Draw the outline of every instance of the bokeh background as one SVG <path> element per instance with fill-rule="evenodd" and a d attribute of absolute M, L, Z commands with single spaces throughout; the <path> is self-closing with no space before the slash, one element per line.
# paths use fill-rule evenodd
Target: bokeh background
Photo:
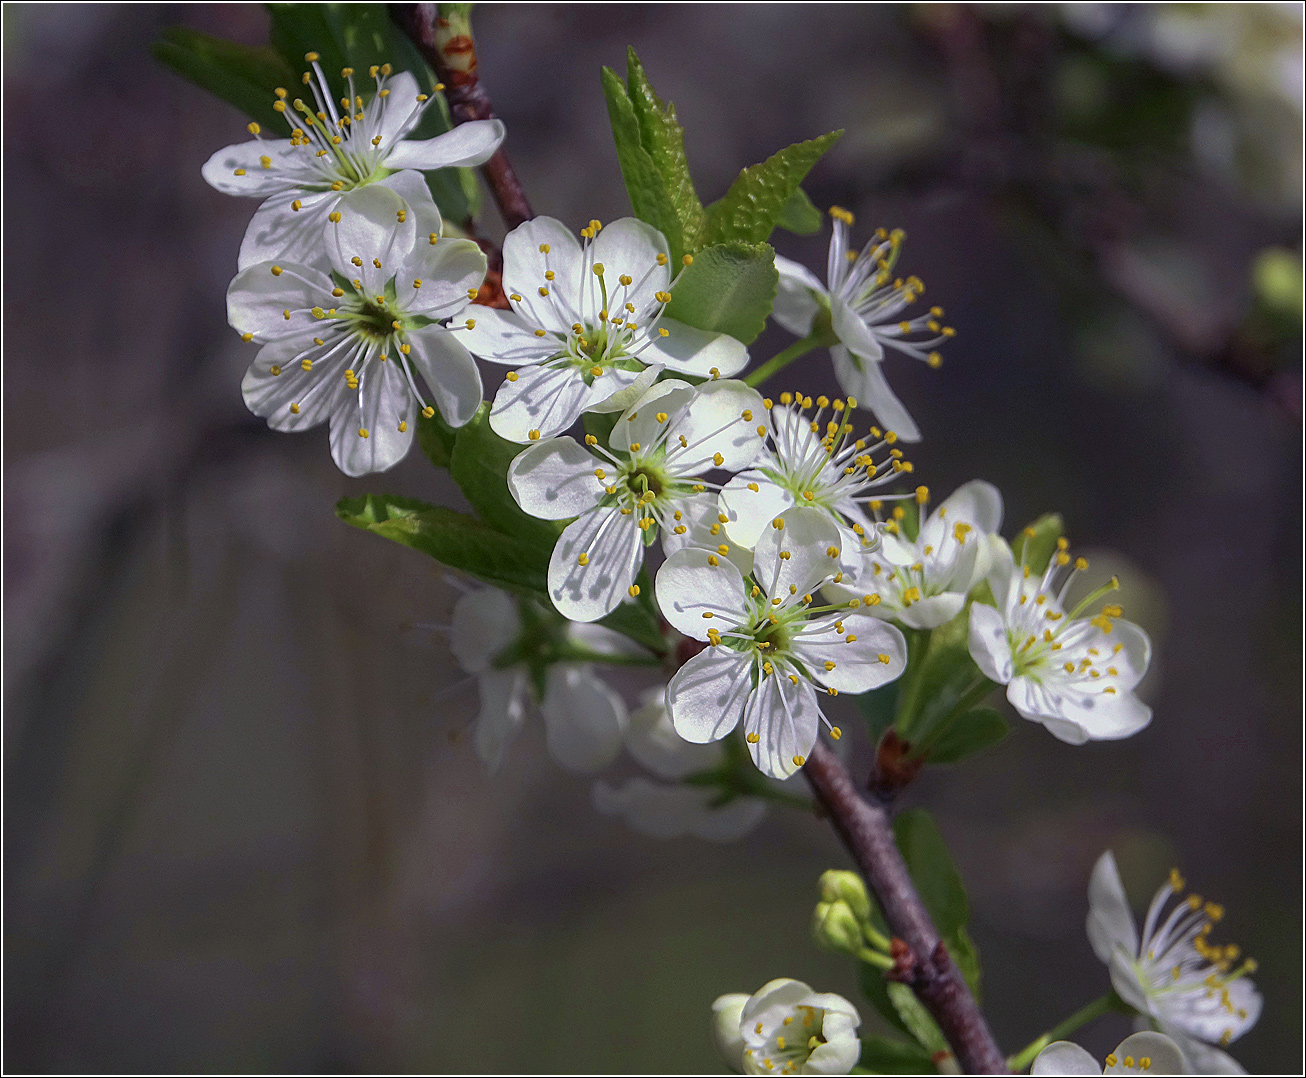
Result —
<path fill-rule="evenodd" d="M 446 620 L 456 593 L 432 562 L 337 522 L 335 500 L 378 489 L 459 505 L 457 489 L 416 454 L 387 476 L 351 482 L 332 467 L 324 435 L 276 436 L 243 410 L 238 383 L 253 351 L 225 327 L 224 292 L 253 202 L 220 197 L 198 175 L 210 152 L 244 138 L 242 117 L 152 61 L 147 45 L 173 22 L 259 44 L 267 19 L 258 5 L 5 5 L 4 12 L 5 1064 L 16 1071 L 697 1071 L 718 1069 L 706 1017 L 713 997 L 790 975 L 855 998 L 855 971 L 806 940 L 818 873 L 848 861 L 820 821 L 779 809 L 748 839 L 728 846 L 644 839 L 592 811 L 589 783 L 552 765 L 535 722 L 490 780 L 465 736 L 476 702 L 438 635 L 414 626 Z M 628 213 L 597 78 L 634 44 L 661 94 L 676 102 L 703 200 L 720 195 L 738 169 L 793 141 L 842 126 L 847 133 L 805 184 L 815 201 L 909 233 L 905 261 L 960 330 L 939 371 L 891 359 L 888 374 L 924 429 L 916 471 L 940 495 L 979 475 L 1006 495 L 1009 533 L 1048 508 L 1062 511 L 1074 544 L 1124 580 L 1126 609 L 1156 640 L 1152 727 L 1128 742 L 1071 748 L 1023 722 L 1002 749 L 918 780 L 904 800 L 934 811 L 969 882 L 988 1013 L 1004 1047 L 1013 1051 L 1108 986 L 1083 934 L 1090 865 L 1111 844 L 1140 903 L 1173 863 L 1229 911 L 1221 933 L 1259 959 L 1264 1018 L 1233 1050 L 1253 1073 L 1301 1066 L 1301 9 L 1299 5 L 839 6 L 483 6 L 475 17 L 483 79 L 510 131 L 506 146 L 537 209 L 576 225 Z M 781 379 L 814 392 L 835 389 L 825 354 L 810 355 Z M 825 239 L 776 234 L 778 250 L 822 267 Z M 1124 1018 L 1102 1018 L 1081 1037 L 1100 1056 L 1126 1031 Z M 788 342 L 773 329 L 753 349 L 762 358 Z"/>

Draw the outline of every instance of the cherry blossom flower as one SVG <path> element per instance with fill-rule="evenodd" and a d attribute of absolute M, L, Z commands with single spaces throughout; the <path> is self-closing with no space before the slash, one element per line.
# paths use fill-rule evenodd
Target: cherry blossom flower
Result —
<path fill-rule="evenodd" d="M 713 1004 L 714 1029 L 719 1047 L 730 1066 L 747 1074 L 819 1074 L 834 1075 L 850 1073 L 860 1057 L 861 1043 L 857 1033 L 861 1017 L 853 1004 L 837 994 L 814 992 L 806 983 L 782 977 L 767 983 L 750 997 L 741 993 L 720 996 Z"/>
<path fill-rule="evenodd" d="M 320 239 L 328 253 L 330 274 L 300 263 L 258 262 L 239 273 L 228 288 L 229 322 L 246 339 L 263 345 L 241 384 L 246 405 L 276 430 L 295 433 L 329 421 L 332 456 L 339 468 L 351 477 L 389 469 L 406 455 L 411 444 L 417 409 L 433 415 L 414 377 L 420 374 L 444 418 L 455 427 L 467 423 L 481 402 L 481 381 L 472 356 L 442 322 L 463 311 L 485 275 L 486 257 L 472 241 L 438 238 L 438 221 L 412 208 L 392 189 L 373 185 L 358 192 L 342 210 L 333 211 Z"/>
<path fill-rule="evenodd" d="M 628 596 L 639 594 L 636 581 L 647 548 L 660 534 L 668 554 L 690 543 L 708 545 L 721 555 L 747 559 L 747 551 L 733 551 L 722 535 L 714 485 L 701 477 L 714 467 L 734 471 L 752 462 L 761 447 L 755 421 L 762 408 L 760 395 L 737 380 L 711 381 L 697 388 L 678 380 L 666 380 L 646 391 L 616 422 L 605 451 L 591 434 L 583 447 L 568 436 L 531 445 L 514 459 L 508 470 L 509 489 L 523 510 L 541 519 L 577 518 L 563 530 L 552 552 L 548 575 L 549 595 L 560 612 L 577 621 L 594 621 L 606 615 Z"/>
<path fill-rule="evenodd" d="M 1035 578 L 1023 561 L 1018 566 L 1006 543 L 992 543 L 994 565 L 988 578 L 997 606 L 974 602 L 969 613 L 969 650 L 984 676 L 1007 687 L 1007 698 L 1023 717 L 1041 723 L 1060 740 L 1079 745 L 1090 739 L 1120 739 L 1136 733 L 1151 721 L 1151 709 L 1132 692 L 1148 669 L 1151 643 L 1141 627 L 1122 619 L 1122 607 L 1108 602 L 1090 617 L 1079 616 L 1118 585 L 1114 579 L 1085 598 L 1073 610 L 1065 611 L 1063 602 L 1072 577 L 1089 566 L 1083 558 L 1071 561 L 1063 538 L 1044 575 Z"/>
<path fill-rule="evenodd" d="M 322 254 L 321 236 L 330 215 L 351 199 L 351 193 L 372 185 L 390 186 L 417 208 L 421 202 L 432 212 L 435 206 L 419 171 L 481 164 L 495 152 L 505 136 L 501 120 L 470 121 L 432 139 L 409 139 L 435 98 L 420 92 L 416 78 L 406 71 L 392 76 L 389 64 L 370 69 L 375 88 L 364 101 L 350 67 L 341 72 L 348 93 L 337 101 L 314 52 L 305 56 L 314 71 L 303 82 L 312 99 L 291 98 L 279 87 L 273 106 L 288 122 L 290 138 L 265 138 L 259 123 L 249 124 L 254 140 L 224 148 L 211 156 L 201 172 L 208 183 L 223 193 L 264 199 L 247 230 L 240 250 L 239 269 L 270 259 L 316 265 Z M 437 213 L 433 232 L 441 232 Z"/>
<path fill-rule="evenodd" d="M 867 692 L 900 676 L 905 666 L 906 644 L 898 628 L 862 613 L 864 599 L 842 608 L 813 605 L 813 594 L 839 570 L 839 530 L 824 512 L 814 509 L 794 509 L 776 519 L 756 545 L 752 575 L 747 580 L 731 562 L 704 550 L 689 547 L 671 556 L 657 573 L 656 595 L 664 617 L 681 633 L 712 645 L 685 663 L 668 686 L 667 703 L 676 731 L 687 740 L 701 744 L 721 739 L 742 721 L 751 756 L 762 773 L 785 779 L 803 766 L 822 722 L 829 726 L 818 704 L 815 685 L 830 695 Z"/>
<path fill-rule="evenodd" d="M 660 231 L 632 217 L 604 226 L 593 220 L 582 232 L 584 246 L 556 219 L 540 216 L 517 227 L 504 240 L 503 284 L 513 310 L 488 310 L 469 335 L 468 347 L 484 360 L 515 366 L 496 395 L 490 417 L 491 428 L 508 440 L 524 442 L 551 437 L 569 428 L 584 411 L 622 411 L 652 383 L 662 368 L 702 378 L 733 375 L 747 365 L 745 346 L 729 336 L 696 329 L 662 315 L 672 290 L 667 243 Z"/>
<path fill-rule="evenodd" d="M 1150 904 L 1140 936 L 1112 854 L 1109 850 L 1097 861 L 1090 880 L 1087 932 L 1096 955 L 1109 966 L 1113 987 L 1124 1001 L 1151 1020 L 1176 1043 L 1190 1073 L 1246 1073 L 1222 1048 L 1252 1028 L 1260 1014 L 1263 999 L 1247 976 L 1257 968 L 1252 958 L 1238 963 L 1239 947 L 1209 943 L 1210 932 L 1225 913 L 1222 906 L 1191 893 L 1180 900 L 1186 884 L 1177 869 L 1172 869 L 1168 880 L 1160 887 Z"/>
<path fill-rule="evenodd" d="M 876 616 L 895 620 L 912 629 L 932 629 L 949 621 L 961 611 L 970 592 L 988 573 L 992 562 L 992 540 L 1002 525 L 1002 497 L 994 486 L 978 479 L 962 485 L 923 521 L 914 540 L 907 539 L 899 526 L 900 515 L 886 523 L 879 550 L 864 549 L 860 563 L 838 584 L 827 585 L 825 594 L 844 599 L 874 590 L 882 600 L 873 610 Z M 915 496 L 922 513 L 929 497 L 928 488 L 918 486 Z"/>
<path fill-rule="evenodd" d="M 1128 1037 L 1106 1058 L 1104 1067 L 1100 1067 L 1094 1057 L 1078 1045 L 1068 1041 L 1055 1041 L 1042 1050 L 1033 1062 L 1030 1072 L 1033 1076 L 1110 1075 L 1165 1075 L 1198 1073 L 1187 1067 L 1175 1041 L 1165 1035 L 1151 1031 L 1141 1031 Z"/>
<path fill-rule="evenodd" d="M 933 307 L 925 314 L 904 320 L 901 313 L 925 291 L 918 277 L 900 278 L 893 276 L 905 233 L 880 229 L 860 252 L 849 248 L 849 235 L 854 219 L 850 211 L 832 206 L 833 231 L 828 257 L 828 287 L 800 264 L 777 254 L 775 261 L 781 279 L 772 315 L 778 323 L 799 336 L 809 336 L 820 320 L 828 320 L 830 331 L 838 341 L 831 349 L 835 372 L 842 388 L 874 413 L 878 421 L 908 443 L 920 440 L 920 431 L 899 399 L 894 395 L 880 368 L 887 348 L 937 367 L 942 360 L 936 349 L 955 332 L 939 323 L 943 308 Z"/>
<path fill-rule="evenodd" d="M 724 485 L 720 500 L 722 512 L 727 516 L 726 532 L 734 542 L 751 548 L 773 520 L 793 506 L 820 509 L 840 529 L 844 571 L 853 572 L 861 566 L 862 553 L 878 549 L 880 538 L 876 525 L 863 506 L 884 496 L 881 488 L 913 469 L 893 445 L 897 438 L 872 426 L 866 437 L 855 437 L 848 411 L 857 403 L 817 397 L 815 414 L 808 414 L 814 403 L 809 395 L 781 393 L 778 406 L 768 399 L 762 402 L 770 414 L 770 444 L 751 467 Z"/>

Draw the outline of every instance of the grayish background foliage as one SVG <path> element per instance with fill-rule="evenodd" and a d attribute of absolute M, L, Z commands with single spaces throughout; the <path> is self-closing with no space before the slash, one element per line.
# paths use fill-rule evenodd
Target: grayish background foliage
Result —
<path fill-rule="evenodd" d="M 588 783 L 558 771 L 534 722 L 496 779 L 485 777 L 465 734 L 476 703 L 439 636 L 410 626 L 445 621 L 456 594 L 432 563 L 336 522 L 335 499 L 381 489 L 459 505 L 456 489 L 416 454 L 389 475 L 353 483 L 332 467 L 324 433 L 277 437 L 243 411 L 238 382 L 253 351 L 225 327 L 223 294 L 253 202 L 224 198 L 203 185 L 198 168 L 212 151 L 245 137 L 238 114 L 153 63 L 146 46 L 173 21 L 257 44 L 266 22 L 257 6 L 5 6 L 5 576 L 6 1043 L 9 1068 L 38 1070 L 698 1070 L 715 1068 L 707 1011 L 714 996 L 789 975 L 856 998 L 854 970 L 806 941 L 818 872 L 847 860 L 822 822 L 778 811 L 748 840 L 726 847 L 645 840 L 591 811 Z M 903 225 L 909 233 L 903 269 L 920 275 L 959 331 L 939 371 L 891 360 L 888 374 L 925 430 L 916 473 L 941 496 L 975 475 L 997 482 L 1008 502 L 1008 533 L 1049 507 L 1062 510 L 1074 544 L 1123 579 L 1126 611 L 1154 633 L 1153 726 L 1128 742 L 1070 748 L 1024 722 L 1005 746 L 962 767 L 928 773 L 905 798 L 935 812 L 970 885 L 988 1014 L 1011 1051 L 1108 986 L 1083 934 L 1087 870 L 1109 843 L 1140 903 L 1172 863 L 1230 910 L 1220 932 L 1260 960 L 1265 1016 L 1234 1052 L 1252 1070 L 1291 1069 L 1300 1054 L 1299 375 L 1191 346 L 1156 307 L 1217 336 L 1249 310 L 1251 260 L 1267 244 L 1299 249 L 1300 103 L 1270 53 L 1301 30 L 1267 23 L 1215 64 L 1190 42 L 1130 30 L 1108 47 L 1071 40 L 1042 10 L 985 15 L 876 6 L 486 7 L 476 15 L 482 75 L 509 130 L 507 148 L 537 208 L 574 225 L 627 213 L 597 75 L 635 45 L 660 93 L 678 104 L 700 193 L 715 199 L 742 165 L 833 127 L 849 131 L 806 184 L 817 205 L 848 205 L 864 227 Z M 1141 171 L 1143 215 L 1110 202 L 1046 207 L 992 179 L 1073 179 L 1081 136 L 1056 175 L 1012 150 L 1046 114 L 981 113 L 962 29 L 979 24 L 999 77 L 1112 128 L 1098 57 L 1143 55 L 1191 100 L 1132 98 L 1126 117 L 1157 119 L 1155 143 L 1105 160 Z M 1152 298 L 1140 308 L 1082 269 L 1083 241 L 1104 216 L 1126 240 L 1112 279 Z M 824 353 L 800 361 L 777 385 L 836 390 Z M 822 266 L 825 239 L 776 236 L 781 252 Z M 1082 1035 L 1100 1056 L 1126 1031 L 1110 1017 Z M 753 349 L 763 359 L 788 341 L 773 329 Z"/>

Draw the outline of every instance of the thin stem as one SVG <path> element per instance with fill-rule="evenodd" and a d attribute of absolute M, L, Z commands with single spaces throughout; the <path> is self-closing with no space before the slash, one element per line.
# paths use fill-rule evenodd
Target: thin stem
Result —
<path fill-rule="evenodd" d="M 1124 1001 L 1113 991 L 1091 1002 L 1009 1058 L 1007 1062 L 1011 1070 L 1020 1072 L 1030 1065 L 1038 1054 L 1051 1043 L 1064 1038 L 1095 1019 L 1114 1010 L 1122 1009 Z"/>
<path fill-rule="evenodd" d="M 857 864 L 878 901 L 892 934 L 905 944 L 904 957 L 894 967 L 934 1018 L 967 1073 L 990 1074 L 1007 1073 L 1006 1062 L 968 986 L 951 960 L 917 892 L 893 838 L 889 815 L 884 807 L 867 801 L 859 795 L 849 772 L 829 749 L 818 741 L 802 769 L 821 806 Z"/>
<path fill-rule="evenodd" d="M 743 379 L 746 384 L 755 388 L 798 358 L 820 345 L 821 341 L 817 336 L 810 336 L 799 340 L 776 355 Z"/>

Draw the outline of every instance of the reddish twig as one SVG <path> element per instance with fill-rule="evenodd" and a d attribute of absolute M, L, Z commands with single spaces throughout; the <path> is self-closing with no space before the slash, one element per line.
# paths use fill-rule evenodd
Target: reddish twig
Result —
<path fill-rule="evenodd" d="M 966 1072 L 983 1074 L 1008 1073 L 1005 1060 L 968 986 L 951 960 L 915 888 L 893 838 L 888 810 L 861 798 L 847 770 L 829 749 L 817 742 L 803 769 L 819 803 L 858 865 L 879 902 L 894 938 L 894 978 L 908 984 L 932 1015 Z"/>
<path fill-rule="evenodd" d="M 433 3 L 390 4 L 392 17 L 411 39 L 445 87 L 444 93 L 455 122 L 490 119 L 495 116 L 489 96 L 479 82 L 475 46 L 464 10 L 459 12 L 461 19 L 445 18 Z M 535 216 L 523 188 L 504 151 L 500 148 L 481 168 L 507 228 L 511 230 Z M 446 5 L 452 8 L 465 9 L 471 5 Z"/>

